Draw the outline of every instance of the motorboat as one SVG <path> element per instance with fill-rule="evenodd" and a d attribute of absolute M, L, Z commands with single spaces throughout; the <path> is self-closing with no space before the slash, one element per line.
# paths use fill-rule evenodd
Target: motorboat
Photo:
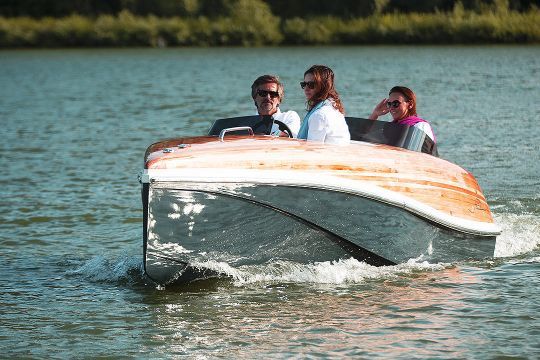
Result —
<path fill-rule="evenodd" d="M 426 134 L 416 128 L 387 122 L 347 117 L 351 138 L 350 145 L 333 145 L 287 137 L 268 136 L 275 122 L 287 134 L 287 126 L 268 117 L 247 116 L 215 120 L 207 136 L 181 137 L 157 142 L 147 147 L 142 175 L 144 269 L 149 278 L 161 286 L 223 275 L 209 264 L 223 263 L 232 268 L 269 263 L 273 261 L 287 261 L 305 264 L 351 258 L 376 266 L 394 265 L 416 259 L 432 262 L 452 262 L 493 257 L 496 237 L 500 232 L 480 187 L 471 173 L 439 157 L 434 143 Z"/>

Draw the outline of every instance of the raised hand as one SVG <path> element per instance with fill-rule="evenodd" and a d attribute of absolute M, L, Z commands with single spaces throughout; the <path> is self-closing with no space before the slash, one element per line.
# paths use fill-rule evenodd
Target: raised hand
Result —
<path fill-rule="evenodd" d="M 389 111 L 389 110 L 386 105 L 386 102 L 389 100 L 385 97 L 382 101 L 377 104 L 372 113 L 369 117 L 369 119 L 373 120 L 377 120 L 379 116 L 386 115 Z"/>

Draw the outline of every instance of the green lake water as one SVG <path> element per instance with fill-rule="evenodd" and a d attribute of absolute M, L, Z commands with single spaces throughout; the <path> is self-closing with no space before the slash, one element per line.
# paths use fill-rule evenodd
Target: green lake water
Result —
<path fill-rule="evenodd" d="M 29 50 L 0 51 L 0 243 L 2 250 L 0 289 L 0 357 L 13 358 L 292 358 L 540 358 L 540 98 L 540 46 L 449 47 L 402 47 L 327 47 L 183 49 Z M 304 95 L 298 84 L 308 66 L 319 63 L 331 66 L 336 74 L 336 83 L 349 116 L 366 117 L 394 84 L 410 86 L 418 95 L 418 114 L 432 123 L 442 157 L 474 173 L 504 233 L 497 239 L 496 259 L 452 264 L 431 264 L 415 261 L 393 267 L 377 268 L 352 260 L 308 265 L 281 263 L 236 271 L 232 278 L 158 290 L 142 274 L 142 209 L 137 175 L 142 170 L 144 150 L 152 143 L 168 137 L 205 134 L 215 118 L 254 114 L 249 85 L 263 73 L 279 74 L 285 85 L 286 98 L 281 108 L 305 114 Z"/>

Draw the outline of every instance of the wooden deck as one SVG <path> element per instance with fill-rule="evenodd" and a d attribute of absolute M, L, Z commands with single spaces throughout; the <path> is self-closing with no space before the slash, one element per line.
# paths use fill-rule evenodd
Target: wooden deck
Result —
<path fill-rule="evenodd" d="M 457 165 L 433 156 L 383 145 L 356 143 L 344 146 L 339 146 L 286 138 L 233 136 L 229 136 L 221 143 L 217 137 L 199 137 L 174 139 L 154 144 L 148 148 L 145 158 L 145 168 L 152 169 L 196 168 L 201 169 L 249 169 L 282 170 L 305 173 L 317 177 L 323 175 L 352 180 L 361 184 L 373 185 L 408 197 L 449 215 L 466 220 L 493 224 L 493 218 L 485 198 L 474 176 Z M 178 147 L 179 143 L 188 145 L 182 148 Z M 172 152 L 162 152 L 166 148 L 170 148 Z"/>

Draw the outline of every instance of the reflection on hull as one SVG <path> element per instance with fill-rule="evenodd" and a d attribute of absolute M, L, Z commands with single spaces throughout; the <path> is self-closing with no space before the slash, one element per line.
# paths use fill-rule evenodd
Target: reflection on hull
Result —
<path fill-rule="evenodd" d="M 205 263 L 221 263 L 233 267 L 263 264 L 281 260 L 302 263 L 329 261 L 353 257 L 373 265 L 389 265 L 420 257 L 431 262 L 450 262 L 471 258 L 493 257 L 495 237 L 479 237 L 464 235 L 436 226 L 400 208 L 349 193 L 304 187 L 219 183 L 205 184 L 174 182 L 154 182 L 144 188 L 147 193 L 145 232 L 145 269 L 150 278 L 160 284 L 182 282 L 219 275 L 219 269 L 205 269 Z"/>

